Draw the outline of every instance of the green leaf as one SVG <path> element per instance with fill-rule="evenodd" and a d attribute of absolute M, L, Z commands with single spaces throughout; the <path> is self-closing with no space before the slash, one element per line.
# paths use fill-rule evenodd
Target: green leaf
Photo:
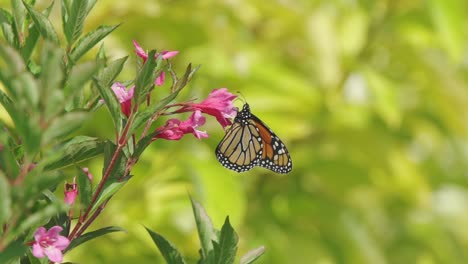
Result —
<path fill-rule="evenodd" d="M 212 253 L 214 248 L 212 241 L 218 241 L 218 236 L 217 232 L 214 228 L 211 220 L 204 209 L 201 204 L 196 201 L 191 197 L 190 197 L 196 223 L 200 241 L 201 243 L 201 247 L 202 259 L 207 259 Z"/>
<path fill-rule="evenodd" d="M 90 205 L 92 198 L 93 193 L 91 181 L 83 170 L 82 168 L 78 168 L 77 182 L 79 191 L 79 195 L 78 196 L 80 200 L 80 203 L 82 208 L 86 208 Z"/>
<path fill-rule="evenodd" d="M 73 49 L 70 55 L 71 60 L 75 62 L 79 60 L 82 56 L 113 31 L 121 25 L 117 25 L 113 26 L 100 26 L 96 29 L 88 33 L 80 39 L 76 45 Z M 80 1 L 75 1 L 78 2 Z"/>
<path fill-rule="evenodd" d="M 68 18 L 66 21 L 64 31 L 70 47 L 74 42 L 81 34 L 83 29 L 84 23 L 87 14 L 88 0 L 81 0 L 79 1 L 72 1 L 71 6 L 68 13 Z"/>
<path fill-rule="evenodd" d="M 17 40 L 13 31 L 13 19 L 10 13 L 4 9 L 0 7 L 0 25 L 2 29 L 3 34 L 8 43 L 12 46 L 17 46 L 16 41 L 17 43 Z"/>
<path fill-rule="evenodd" d="M 251 250 L 241 257 L 240 262 L 240 264 L 250 264 L 254 262 L 256 260 L 262 255 L 263 255 L 265 251 L 265 247 L 263 246 L 258 247 L 258 248 Z"/>
<path fill-rule="evenodd" d="M 49 40 L 57 44 L 59 43 L 58 35 L 55 31 L 53 26 L 49 19 L 43 14 L 35 10 L 30 6 L 26 4 L 25 5 L 25 6 L 34 22 L 37 27 L 38 27 L 39 31 L 44 38 Z"/>
<path fill-rule="evenodd" d="M 237 249 L 238 237 L 235 231 L 231 225 L 230 226 L 229 217 L 227 217 L 221 231 L 219 239 L 219 243 L 213 242 L 216 246 L 215 247 L 215 263 L 220 264 L 233 264 L 236 256 Z"/>
<path fill-rule="evenodd" d="M 43 135 L 43 144 L 48 144 L 48 143 L 68 136 L 80 128 L 84 122 L 89 116 L 89 112 L 80 112 L 68 112 L 61 116 L 54 119 Z"/>
<path fill-rule="evenodd" d="M 156 104 L 151 105 L 141 112 L 138 112 L 129 130 L 129 134 L 133 134 L 136 130 L 140 128 L 155 114 L 166 106 L 176 98 L 179 92 L 180 91 L 176 91 L 160 101 Z"/>
<path fill-rule="evenodd" d="M 89 137 L 83 136 L 77 136 L 63 143 L 57 148 L 56 148 L 46 155 L 40 164 L 44 166 L 44 170 L 53 170 L 69 166 L 86 160 L 94 157 L 98 155 L 103 153 L 105 144 L 106 143 L 96 138 Z"/>
<path fill-rule="evenodd" d="M 99 93 L 104 101 L 110 113 L 115 127 L 119 132 L 122 128 L 122 116 L 121 107 L 119 102 L 115 94 L 109 85 L 105 86 L 102 84 L 97 80 L 95 80 L 96 88 L 98 89 Z"/>
<path fill-rule="evenodd" d="M 173 245 L 162 236 L 155 232 L 145 227 L 145 228 L 150 235 L 156 245 L 159 249 L 164 258 L 168 264 L 184 264 L 185 262 L 183 258 L 179 252 L 175 247 L 174 245 Z"/>
<path fill-rule="evenodd" d="M 182 90 L 187 84 L 195 73 L 197 72 L 200 67 L 201 66 L 198 66 L 194 69 L 192 71 L 191 64 L 188 64 L 188 65 L 185 72 L 183 77 L 181 78 L 183 79 L 178 80 L 176 84 L 175 90 L 178 91 Z"/>
<path fill-rule="evenodd" d="M 72 0 L 62 0 L 61 3 L 61 9 L 62 27 L 63 31 L 65 32 L 65 30 L 69 16 L 70 10 L 71 8 L 71 4 Z"/>
<path fill-rule="evenodd" d="M 28 215 L 27 218 L 22 221 L 21 222 L 18 227 L 8 234 L 7 237 L 8 238 L 16 237 L 21 235 L 33 228 L 41 224 L 57 214 L 61 212 L 66 210 L 66 206 L 62 203 L 52 203 Z"/>
<path fill-rule="evenodd" d="M 7 179 L 4 174 L 0 171 L 0 226 L 4 226 L 3 225 L 9 218 L 11 214 L 11 202 L 10 189 L 10 185 Z"/>
<path fill-rule="evenodd" d="M 17 147 L 14 140 L 11 137 L 9 132 L 6 127 L 3 125 L 0 119 L 0 146 L 1 144 L 0 151 L 0 167 L 6 175 L 5 176 L 10 179 L 15 179 L 19 173 L 20 170 L 19 163 L 17 160 L 13 149 Z M 1 99 L 1 92 L 0 97 Z"/>
<path fill-rule="evenodd" d="M 86 233 L 75 239 L 71 241 L 71 242 L 68 247 L 64 250 L 64 253 L 69 251 L 81 244 L 82 244 L 88 241 L 113 232 L 126 232 L 126 230 L 120 227 L 114 226 L 108 226 L 110 227 L 106 227 Z"/>
<path fill-rule="evenodd" d="M 157 51 L 153 50 L 148 53 L 148 58 L 144 64 L 137 77 L 135 81 L 134 102 L 138 104 L 145 100 L 146 96 L 151 90 L 154 86 L 155 76 L 155 71 L 157 66 L 161 64 L 162 56 L 158 56 L 158 59 L 153 59 Z"/>
<path fill-rule="evenodd" d="M 21 55 L 25 61 L 28 61 L 36 45 L 39 38 L 40 34 L 38 27 L 34 24 L 32 24 L 29 29 L 29 33 L 26 37 L 24 45 L 21 48 Z M 50 17 L 49 16 L 54 4 L 53 0 L 50 5 L 42 12 L 46 17 Z"/>
<path fill-rule="evenodd" d="M 25 246 L 23 241 L 18 240 L 10 244 L 4 249 L 0 255 L 0 263 L 12 263 L 14 260 L 24 255 L 29 249 L 27 246 Z M 18 262 L 15 263 L 19 263 L 19 259 L 18 260 Z"/>
<path fill-rule="evenodd" d="M 96 55 L 96 61 L 107 61 L 107 56 L 105 52 L 104 45 L 104 44 L 103 42 L 100 46 L 98 51 Z"/>
<path fill-rule="evenodd" d="M 137 145 L 133 153 L 133 157 L 134 159 L 138 159 L 145 149 L 152 143 L 154 136 L 156 136 L 159 132 L 154 131 L 154 132 L 151 133 L 147 135 L 140 140 L 139 140 Z"/>
<path fill-rule="evenodd" d="M 126 158 L 125 153 L 121 151 L 117 158 L 116 159 L 110 174 L 109 178 L 120 179 L 126 176 L 128 175 L 124 175 L 125 171 L 126 164 L 128 159 Z M 117 148 L 117 146 L 111 142 L 109 141 L 108 141 L 104 150 L 104 166 L 102 172 L 103 176 L 107 169 Z"/>
<path fill-rule="evenodd" d="M 130 178 L 128 177 L 126 178 L 122 178 L 121 180 L 117 179 L 108 179 L 103 188 L 103 190 L 96 200 L 96 201 L 93 205 L 92 210 L 91 208 L 91 213 L 95 211 L 102 204 L 109 199 L 127 183 Z"/>
<path fill-rule="evenodd" d="M 122 70 L 125 63 L 128 57 L 127 55 L 126 57 L 120 58 L 113 61 L 109 63 L 109 65 L 101 70 L 98 74 L 96 79 L 102 84 L 105 86 L 111 86 L 114 81 Z"/>
<path fill-rule="evenodd" d="M 71 72 L 68 80 L 65 87 L 65 95 L 68 96 L 73 95 L 79 92 L 84 86 L 87 82 L 91 80 L 91 79 L 98 70 L 98 65 L 96 61 L 92 61 L 84 63 L 74 66 Z"/>
<path fill-rule="evenodd" d="M 17 40 L 20 40 L 23 35 L 24 35 L 23 30 L 23 28 L 25 20 L 26 11 L 23 4 L 21 0 L 11 0 L 12 13 L 14 22 L 13 24 L 14 32 L 15 36 Z M 18 48 L 22 44 L 18 42 Z"/>
<path fill-rule="evenodd" d="M 17 92 L 12 89 L 10 85 L 7 85 L 6 81 L 15 77 L 19 74 L 25 72 L 26 68 L 26 65 L 18 52 L 9 46 L 0 44 L 0 56 L 3 60 L 2 67 L 0 73 L 1 80 L 5 83 L 5 87 L 12 98 L 16 98 Z"/>
<path fill-rule="evenodd" d="M 63 51 L 50 43 L 47 43 L 42 52 L 42 58 L 41 60 L 43 69 L 40 78 L 42 88 L 40 97 L 41 105 L 44 109 L 44 118 L 47 120 L 59 112 L 63 111 L 64 101 L 64 96 L 62 88 L 65 76 L 65 71 L 63 63 Z"/>

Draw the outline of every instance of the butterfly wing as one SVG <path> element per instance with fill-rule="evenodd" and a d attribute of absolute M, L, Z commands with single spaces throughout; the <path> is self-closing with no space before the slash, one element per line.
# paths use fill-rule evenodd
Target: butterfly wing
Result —
<path fill-rule="evenodd" d="M 250 112 L 249 104 L 245 104 L 242 110 L 237 115 L 233 123 L 222 140 L 218 145 L 216 149 L 216 156 L 220 163 L 227 168 L 239 172 L 247 171 L 256 166 L 260 166 L 271 170 L 277 173 L 289 173 L 292 169 L 292 162 L 289 153 L 284 144 L 269 127 L 264 124 L 261 120 Z"/>
<path fill-rule="evenodd" d="M 292 169 L 292 161 L 288 151 L 286 147 L 279 137 L 264 123 L 257 117 L 252 114 L 251 119 L 254 122 L 258 132 L 262 140 L 262 147 L 261 156 L 258 162 L 258 166 L 266 168 L 278 173 L 284 174 L 290 172 Z"/>
<path fill-rule="evenodd" d="M 249 171 L 253 166 L 257 165 L 263 145 L 262 144 L 262 139 L 260 136 L 258 131 L 253 123 L 244 124 L 236 121 L 229 129 L 223 139 L 218 145 L 216 149 L 216 155 L 219 162 L 227 168 L 239 172 Z"/>

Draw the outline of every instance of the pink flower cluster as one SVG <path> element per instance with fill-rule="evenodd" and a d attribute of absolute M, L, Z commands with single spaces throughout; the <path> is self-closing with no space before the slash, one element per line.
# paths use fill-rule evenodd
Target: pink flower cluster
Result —
<path fill-rule="evenodd" d="M 136 55 L 143 59 L 144 63 L 148 59 L 148 55 L 139 44 L 138 42 L 134 40 L 133 43 L 135 48 Z M 156 53 L 154 58 L 159 58 L 157 57 L 162 56 L 162 59 L 166 60 L 175 56 L 180 52 L 178 51 L 163 51 L 160 53 Z M 158 86 L 162 86 L 165 80 L 165 73 L 163 70 L 157 78 L 156 77 L 155 84 Z"/>
<path fill-rule="evenodd" d="M 152 140 L 159 138 L 170 140 L 180 140 L 184 134 L 192 133 L 195 137 L 199 139 L 208 137 L 208 134 L 204 131 L 197 130 L 198 127 L 203 125 L 206 120 L 202 113 L 214 116 L 223 128 L 231 124 L 230 119 L 234 117 L 236 113 L 236 108 L 233 106 L 232 101 L 236 96 L 232 94 L 225 88 L 213 90 L 208 96 L 207 98 L 200 103 L 193 103 L 191 102 L 187 103 L 182 107 L 176 111 L 176 113 L 193 112 L 189 119 L 185 121 L 181 121 L 177 119 L 171 119 L 167 121 L 165 125 L 159 128 L 155 131 L 159 132 Z"/>

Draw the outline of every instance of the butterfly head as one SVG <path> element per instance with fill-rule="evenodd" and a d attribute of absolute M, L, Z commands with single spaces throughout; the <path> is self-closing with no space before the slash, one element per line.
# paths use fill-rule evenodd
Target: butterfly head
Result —
<path fill-rule="evenodd" d="M 246 102 L 243 106 L 242 110 L 239 112 L 238 112 L 234 121 L 235 122 L 239 122 L 245 124 L 247 124 L 249 119 L 251 118 L 251 114 L 249 105 Z"/>

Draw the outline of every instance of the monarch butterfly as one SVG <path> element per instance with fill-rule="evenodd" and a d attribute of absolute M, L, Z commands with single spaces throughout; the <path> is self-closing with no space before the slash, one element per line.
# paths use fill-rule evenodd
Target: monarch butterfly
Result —
<path fill-rule="evenodd" d="M 226 168 L 239 172 L 244 172 L 249 170 L 256 166 L 260 166 L 271 170 L 277 173 L 289 173 L 292 169 L 292 162 L 288 151 L 283 143 L 268 126 L 257 117 L 251 113 L 249 105 L 245 103 L 241 111 L 237 113 L 233 123 L 222 140 L 218 145 L 216 149 L 216 155 L 219 162 Z"/>

